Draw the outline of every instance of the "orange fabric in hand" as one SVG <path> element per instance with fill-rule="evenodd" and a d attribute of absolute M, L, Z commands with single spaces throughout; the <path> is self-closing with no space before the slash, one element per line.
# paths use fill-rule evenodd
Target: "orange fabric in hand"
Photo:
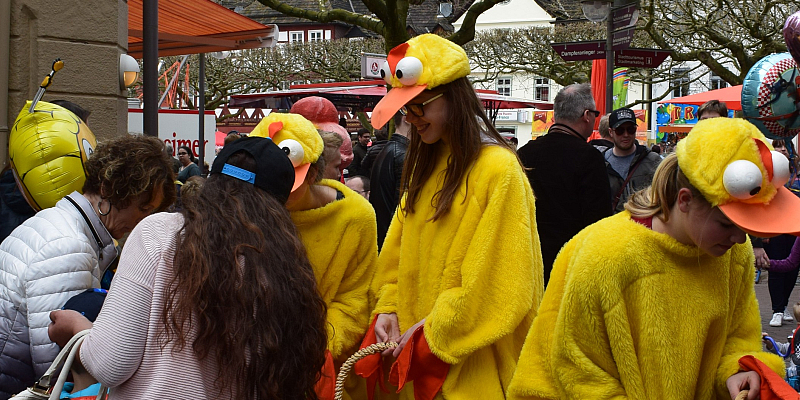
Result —
<path fill-rule="evenodd" d="M 361 359 L 354 365 L 354 370 L 357 375 L 366 379 L 368 400 L 372 400 L 374 395 L 375 385 L 379 383 L 382 391 L 388 393 L 383 381 L 383 371 L 381 358 L 381 354 L 377 353 Z M 378 343 L 375 333 L 375 325 L 377 321 L 377 315 L 369 328 L 362 342 L 360 349 L 363 349 L 373 344 Z"/>
<path fill-rule="evenodd" d="M 333 400 L 335 396 L 335 391 L 336 373 L 333 361 L 332 355 L 329 350 L 325 349 L 325 363 L 321 372 L 321 376 L 315 385 L 315 392 L 320 400 Z"/>
<path fill-rule="evenodd" d="M 407 382 L 414 381 L 414 397 L 418 400 L 433 400 L 438 392 L 440 391 L 449 371 L 450 365 L 441 360 L 432 353 L 424 335 L 424 324 L 415 330 L 392 367 L 390 374 L 389 382 L 398 386 L 398 394 Z"/>
<path fill-rule="evenodd" d="M 775 372 L 759 360 L 751 355 L 740 357 L 739 363 L 740 368 L 744 371 L 755 371 L 761 376 L 760 393 L 760 400 L 796 400 L 800 399 L 800 395 L 782 378 Z"/>

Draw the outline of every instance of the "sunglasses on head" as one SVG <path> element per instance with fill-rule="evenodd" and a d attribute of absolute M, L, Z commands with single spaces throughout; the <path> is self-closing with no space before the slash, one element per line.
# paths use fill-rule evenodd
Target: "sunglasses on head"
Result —
<path fill-rule="evenodd" d="M 614 132 L 618 135 L 622 135 L 626 133 L 632 135 L 636 133 L 637 128 L 634 124 L 629 126 L 620 126 L 616 128 L 614 128 Z"/>

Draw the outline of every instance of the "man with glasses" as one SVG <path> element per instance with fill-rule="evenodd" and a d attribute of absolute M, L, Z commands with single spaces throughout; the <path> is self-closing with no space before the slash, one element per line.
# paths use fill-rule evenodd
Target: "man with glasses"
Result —
<path fill-rule="evenodd" d="M 595 121 L 600 114 L 596 109 L 590 86 L 585 84 L 573 84 L 559 91 L 554 100 L 554 123 L 547 134 L 529 142 L 519 149 L 518 154 L 524 166 L 535 195 L 536 218 L 541 244 L 544 267 L 544 282 L 546 286 L 555 259 L 561 247 L 583 228 L 611 214 L 610 194 L 602 154 L 586 142 L 592 133 Z"/>
<path fill-rule="evenodd" d="M 612 112 L 609 118 L 609 133 L 615 147 L 605 150 L 604 155 L 612 200 L 612 206 L 615 213 L 624 210 L 624 204 L 631 195 L 637 191 L 646 188 L 651 184 L 655 171 L 661 160 L 659 155 L 648 150 L 646 146 L 639 145 L 636 139 L 637 122 L 634 112 L 628 108 L 620 108 Z"/>

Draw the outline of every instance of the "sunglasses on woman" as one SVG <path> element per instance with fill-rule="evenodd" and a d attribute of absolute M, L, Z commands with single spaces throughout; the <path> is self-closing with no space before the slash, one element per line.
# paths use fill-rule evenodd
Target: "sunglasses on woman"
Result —
<path fill-rule="evenodd" d="M 400 113 L 405 116 L 409 114 L 409 113 L 417 117 L 424 117 L 424 106 L 443 96 L 443 93 L 441 93 L 427 100 L 422 103 L 414 104 L 409 103 L 399 109 Z"/>

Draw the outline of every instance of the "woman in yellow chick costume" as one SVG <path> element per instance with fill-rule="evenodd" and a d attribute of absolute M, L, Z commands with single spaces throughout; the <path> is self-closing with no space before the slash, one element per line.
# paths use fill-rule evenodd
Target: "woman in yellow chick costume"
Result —
<path fill-rule="evenodd" d="M 391 381 L 400 385 L 414 381 L 401 389 L 400 398 L 504 399 L 526 332 L 533 319 L 543 291 L 543 268 L 535 217 L 533 192 L 515 153 L 492 125 L 466 76 L 470 73 L 468 58 L 461 47 L 436 35 L 426 34 L 414 38 L 390 51 L 382 70 L 383 78 L 394 87 L 376 106 L 372 116 L 373 127 L 380 128 L 399 110 L 413 126 L 402 178 L 406 192 L 389 228 L 379 259 L 373 289 L 376 299 L 374 335 L 369 340 L 400 342 L 392 354 L 399 359 L 393 367 Z"/>
<path fill-rule="evenodd" d="M 369 310 L 368 291 L 377 257 L 377 228 L 374 210 L 367 200 L 338 181 L 321 178 L 324 171 L 323 140 L 314 125 L 302 116 L 297 114 L 271 113 L 252 131 L 251 136 L 271 137 L 276 144 L 285 151 L 294 165 L 296 173 L 294 187 L 286 205 L 297 228 L 315 273 L 318 290 L 327 307 L 328 337 L 328 348 L 334 361 L 340 363 L 357 350 L 369 324 Z M 364 398 L 364 385 L 358 386 L 355 378 L 347 384 L 348 395 L 354 398 Z M 329 396 L 332 392 L 321 393 L 318 389 L 318 395 Z"/>
<path fill-rule="evenodd" d="M 753 287 L 755 269 L 753 251 L 745 232 L 764 237 L 800 231 L 800 200 L 782 186 L 789 179 L 789 160 L 773 150 L 757 128 L 743 119 L 714 118 L 699 122 L 677 146 L 676 154 L 666 158 L 657 170 L 651 187 L 634 195 L 625 206 L 626 211 L 589 226 L 567 243 L 558 256 L 537 317 L 528 335 L 512 384 L 510 399 L 578 399 L 601 398 L 662 399 L 733 399 L 742 389 L 750 389 L 748 400 L 759 396 L 760 375 L 740 369 L 740 359 L 750 354 L 783 376 L 785 368 L 780 357 L 762 352 L 760 314 Z"/>

